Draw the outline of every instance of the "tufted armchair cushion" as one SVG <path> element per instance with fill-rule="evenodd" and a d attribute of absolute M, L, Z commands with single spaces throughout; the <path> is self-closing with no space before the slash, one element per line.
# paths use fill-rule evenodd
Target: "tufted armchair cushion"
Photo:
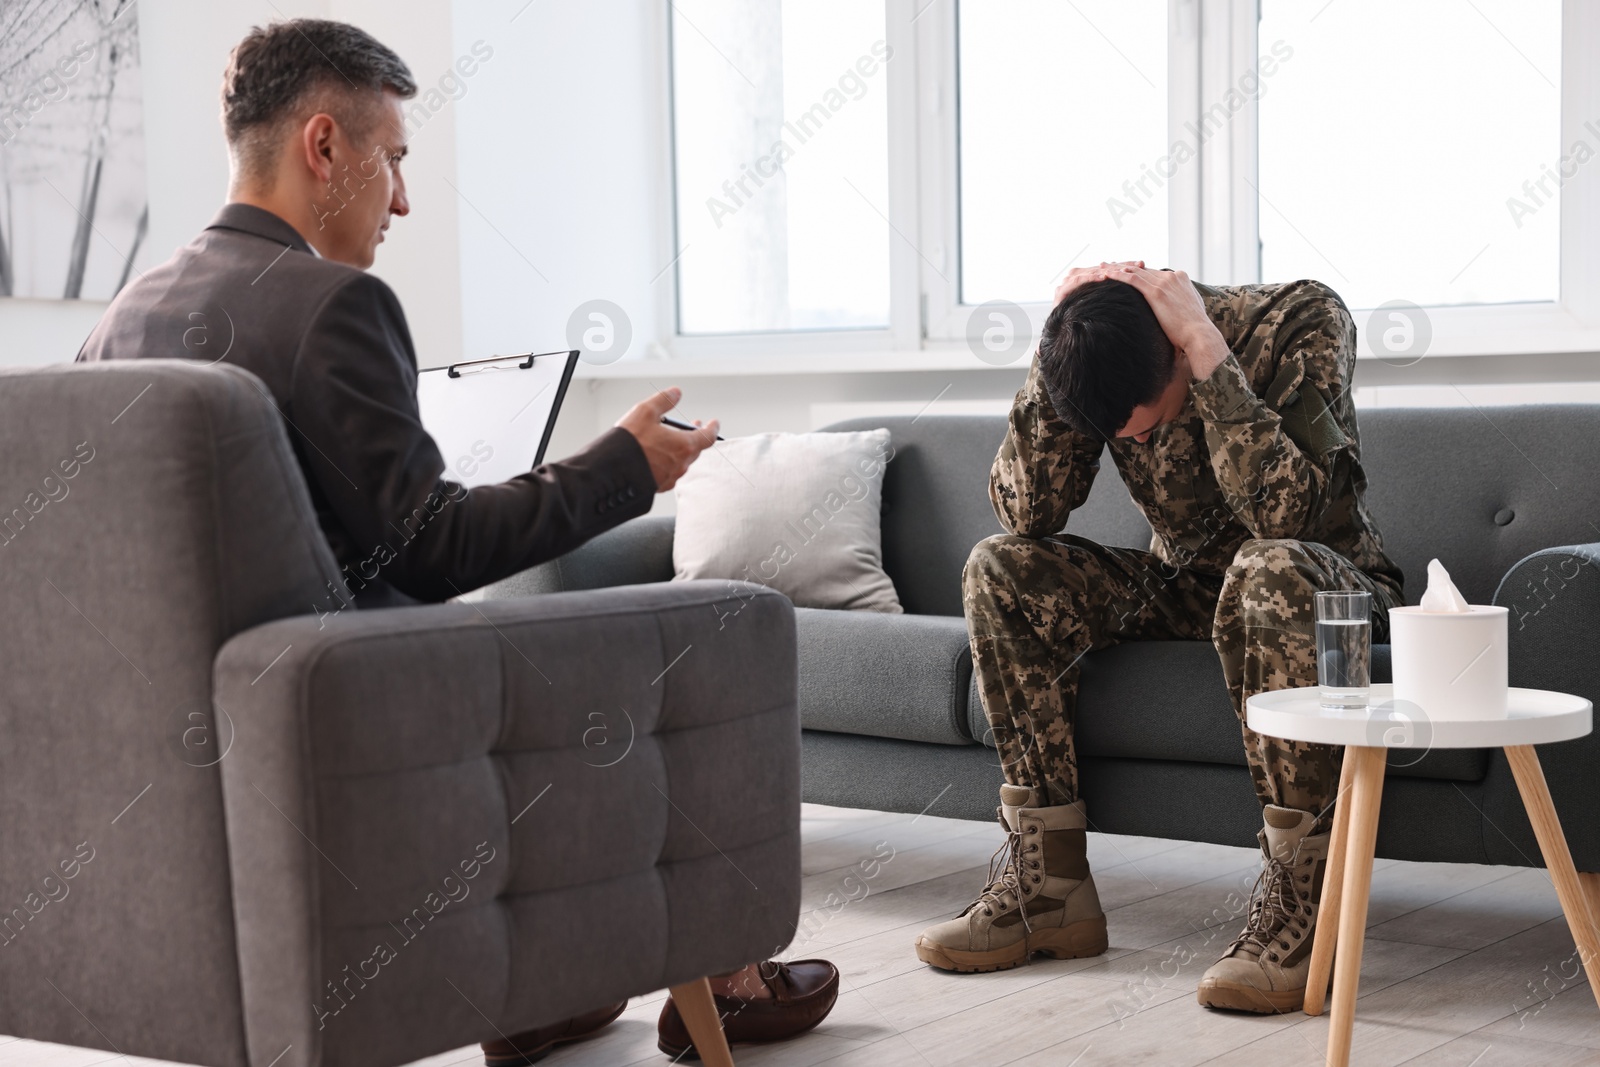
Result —
<path fill-rule="evenodd" d="M 393 1064 L 482 1036 L 530 1029 L 626 996 L 733 969 L 788 944 L 798 912 L 799 796 L 793 612 L 785 598 L 753 586 L 730 598 L 727 583 L 698 582 L 484 604 L 366 611 L 322 623 L 310 616 L 257 628 L 231 641 L 216 663 L 217 700 L 235 725 L 234 753 L 222 763 L 242 979 L 247 991 L 245 1019 L 253 1061 L 265 1063 L 287 1047 L 320 1050 L 307 1064 Z"/>

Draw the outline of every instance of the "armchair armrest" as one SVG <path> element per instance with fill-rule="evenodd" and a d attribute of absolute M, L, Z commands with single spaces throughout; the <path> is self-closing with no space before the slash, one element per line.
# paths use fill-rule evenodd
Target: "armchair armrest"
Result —
<path fill-rule="evenodd" d="M 1495 594 L 1494 603 L 1509 608 L 1509 677 L 1511 685 L 1576 693 L 1600 705 L 1600 561 L 1600 543 L 1548 548 L 1527 556 L 1508 571 Z M 1540 748 L 1539 755 L 1578 870 L 1600 872 L 1600 792 L 1593 770 L 1600 762 L 1600 732 L 1578 740 Z M 1536 864 L 1540 855 L 1503 753 L 1495 752 L 1484 788 L 1485 846 L 1493 863 Z"/>
<path fill-rule="evenodd" d="M 674 575 L 672 553 L 674 517 L 648 515 L 627 522 L 595 538 L 563 556 L 486 586 L 479 593 L 476 599 L 495 600 L 541 594 L 670 581 Z"/>
<path fill-rule="evenodd" d="M 686 582 L 477 604 L 452 604 L 283 619 L 237 635 L 220 652 L 214 669 L 216 702 L 235 732 L 221 772 L 248 1046 L 253 1062 L 320 1065 L 392 1064 L 553 1021 L 626 997 L 735 968 L 778 951 L 793 936 L 799 905 L 799 733 L 793 608 L 784 597 L 758 586 Z"/>

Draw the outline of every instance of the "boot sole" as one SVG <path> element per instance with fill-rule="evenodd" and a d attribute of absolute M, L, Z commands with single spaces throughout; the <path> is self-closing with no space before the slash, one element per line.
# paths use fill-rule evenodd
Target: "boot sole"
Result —
<path fill-rule="evenodd" d="M 1263 991 L 1252 987 L 1203 979 L 1197 990 L 1198 1004 L 1209 1008 L 1261 1014 L 1285 1014 L 1303 1010 L 1304 990 Z"/>
<path fill-rule="evenodd" d="M 1033 955 L 1040 954 L 1059 959 L 1069 959 L 1096 956 L 1105 952 L 1109 944 L 1105 918 L 1101 916 L 1080 921 L 1065 927 L 1037 931 L 1015 945 L 991 951 L 973 951 L 954 949 L 919 936 L 915 946 L 918 959 L 936 968 L 959 973 L 984 973 L 1014 968 L 1028 962 Z"/>

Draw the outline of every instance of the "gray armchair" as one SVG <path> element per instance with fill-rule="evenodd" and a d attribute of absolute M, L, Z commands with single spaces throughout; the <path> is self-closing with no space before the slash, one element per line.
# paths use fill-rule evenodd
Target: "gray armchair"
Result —
<path fill-rule="evenodd" d="M 282 420 L 253 377 L 230 367 L 151 361 L 0 373 L 0 729 L 0 1033 L 200 1064 L 382 1067 L 547 1023 L 631 995 L 688 983 L 774 953 L 792 937 L 800 898 L 795 619 L 786 599 L 758 588 L 699 583 L 363 612 L 341 609 L 337 569 L 318 531 Z"/>

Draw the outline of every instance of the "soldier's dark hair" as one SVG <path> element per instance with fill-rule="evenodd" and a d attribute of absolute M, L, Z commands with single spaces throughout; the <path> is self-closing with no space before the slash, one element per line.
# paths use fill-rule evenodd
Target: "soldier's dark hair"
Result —
<path fill-rule="evenodd" d="M 315 19 L 294 19 L 254 28 L 232 51 L 222 86 L 222 116 L 226 138 L 243 173 L 260 178 L 271 166 L 277 133 L 285 122 L 322 111 L 332 115 L 351 136 L 362 140 L 370 134 L 380 114 L 377 106 L 385 89 L 407 99 L 418 89 L 410 70 L 398 55 L 361 29 L 345 23 Z"/>
<path fill-rule="evenodd" d="M 1155 401 L 1171 380 L 1174 368 L 1174 349 L 1144 296 L 1133 285 L 1110 279 L 1085 284 L 1071 291 L 1047 316 L 1037 348 L 1041 379 L 1056 413 L 1076 431 L 1101 440 L 1111 438 L 1126 425 L 1135 407 Z"/>

